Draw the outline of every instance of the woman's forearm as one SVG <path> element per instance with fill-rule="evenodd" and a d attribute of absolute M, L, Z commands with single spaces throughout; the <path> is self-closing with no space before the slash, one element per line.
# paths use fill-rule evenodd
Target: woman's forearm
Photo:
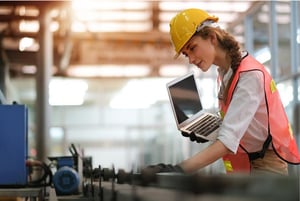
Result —
<path fill-rule="evenodd" d="M 232 152 L 220 141 L 218 140 L 213 143 L 203 150 L 199 152 L 190 158 L 186 160 L 179 164 L 182 169 L 187 173 L 191 173 L 196 171 L 214 162 L 219 159 L 223 156 Z"/>

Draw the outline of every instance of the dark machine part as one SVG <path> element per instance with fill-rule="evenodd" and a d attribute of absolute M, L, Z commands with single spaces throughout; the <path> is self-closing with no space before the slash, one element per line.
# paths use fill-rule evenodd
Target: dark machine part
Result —
<path fill-rule="evenodd" d="M 109 168 L 105 168 L 101 169 L 102 168 L 97 168 L 93 170 L 93 177 L 96 178 L 101 178 L 104 180 L 102 181 L 107 181 L 111 180 L 116 181 L 117 184 L 126 184 L 124 183 L 130 184 L 134 184 L 139 185 L 146 186 L 157 181 L 157 176 L 154 172 L 146 171 L 142 173 L 125 172 L 123 169 L 119 169 L 117 173 L 115 172 L 114 168 L 110 169 Z"/>
<path fill-rule="evenodd" d="M 300 193 L 299 178 L 292 176 L 260 175 L 255 176 L 241 175 L 217 175 L 213 176 L 209 175 L 197 174 L 163 173 L 157 173 L 141 171 L 141 173 L 126 172 L 122 169 L 115 171 L 114 165 L 112 168 L 102 168 L 100 165 L 94 169 L 91 177 L 85 178 L 87 182 L 83 185 L 85 190 L 81 194 L 63 195 L 58 195 L 56 200 L 71 201 L 148 201 L 195 201 L 199 200 L 220 201 L 282 201 L 299 201 Z"/>
<path fill-rule="evenodd" d="M 113 174 L 113 171 L 108 169 L 101 171 L 103 181 L 101 182 L 102 198 L 100 201 L 116 200 L 129 201 L 137 200 L 146 201 L 187 201 L 204 200 L 217 201 L 221 200 L 240 201 L 283 201 L 299 201 L 299 182 L 297 177 L 286 177 L 271 175 L 252 176 L 238 175 L 226 175 L 210 176 L 197 174 L 193 175 L 189 175 L 168 173 L 159 173 L 152 177 L 151 175 L 152 182 L 144 183 L 145 175 L 128 173 L 119 170 L 117 174 Z M 110 185 L 114 177 L 115 179 L 114 186 Z M 104 177 L 108 179 L 108 181 L 104 181 Z M 96 186 L 95 189 L 100 190 Z"/>
<path fill-rule="evenodd" d="M 93 169 L 92 162 L 92 157 L 90 157 L 84 156 L 83 158 L 82 156 L 83 168 L 83 177 L 87 178 L 91 178 L 92 176 Z"/>
<path fill-rule="evenodd" d="M 128 173 L 123 170 L 124 169 L 119 169 L 117 173 L 116 174 L 115 169 L 113 165 L 112 169 L 106 168 L 101 169 L 101 166 L 97 167 L 99 168 L 94 169 L 93 173 L 93 177 L 96 181 L 98 178 L 98 186 L 92 188 L 93 192 L 97 191 L 98 192 L 93 194 L 99 196 L 99 200 L 102 201 L 106 200 L 115 201 L 119 200 L 118 194 L 119 195 L 117 187 L 123 184 L 128 184 L 131 193 L 129 195 L 128 199 L 131 200 L 138 201 L 140 200 L 136 193 L 136 190 L 134 181 L 138 182 L 142 180 L 140 176 L 142 175 L 138 174 L 133 174 L 133 172 Z M 109 186 L 108 190 L 106 187 L 109 185 Z"/>
<path fill-rule="evenodd" d="M 103 181 L 95 184 L 95 191 L 100 192 L 101 197 L 100 201 L 113 200 L 131 201 L 135 200 L 156 201 L 185 201 L 206 200 L 215 201 L 219 200 L 260 201 L 299 201 L 300 197 L 299 178 L 293 176 L 287 177 L 272 175 L 259 175 L 255 176 L 237 175 L 220 175 L 212 176 L 197 174 L 190 175 L 174 173 L 153 173 L 149 172 L 135 173 L 128 173 L 121 169 L 116 173 L 113 168 L 111 169 L 100 167 L 94 170 L 95 175 Z"/>

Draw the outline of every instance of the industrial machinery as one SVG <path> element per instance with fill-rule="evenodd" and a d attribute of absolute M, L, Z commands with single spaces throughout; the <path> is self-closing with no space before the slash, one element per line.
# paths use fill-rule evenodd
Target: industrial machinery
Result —
<path fill-rule="evenodd" d="M 72 155 L 72 156 L 50 157 L 49 158 L 50 162 L 51 160 L 54 165 L 55 163 L 55 168 L 56 170 L 53 176 L 53 184 L 57 195 L 68 195 L 79 194 L 82 192 L 83 170 L 83 163 L 82 158 L 74 144 L 71 144 L 70 148 L 69 149 Z"/>
<path fill-rule="evenodd" d="M 15 186 L 25 186 L 27 183 L 27 172 L 26 163 L 28 146 L 27 139 L 27 125 L 28 127 L 27 120 L 27 106 L 14 103 L 15 104 L 0 104 L 0 156 L 1 160 L 0 171 L 0 186 L 4 187 Z"/>
<path fill-rule="evenodd" d="M 119 201 L 187 201 L 204 200 L 217 201 L 222 200 L 226 201 L 228 200 L 233 201 L 237 200 L 242 201 L 283 201 L 299 201 L 299 181 L 297 177 L 287 177 L 271 175 L 252 176 L 240 175 L 218 175 L 212 176 L 200 174 L 194 174 L 190 175 L 175 173 L 162 173 L 144 172 L 140 173 L 126 172 L 122 169 L 115 172 L 114 168 L 103 168 L 99 167 L 93 170 L 93 176 L 86 185 L 82 195 L 75 197 L 57 197 L 58 200 L 75 200 Z"/>
<path fill-rule="evenodd" d="M 50 165 L 43 161 L 37 161 L 28 159 L 27 148 L 28 150 L 27 133 L 27 109 L 25 105 L 14 104 L 10 105 L 0 105 L 0 156 L 2 161 L 0 167 L 0 198 L 9 196 L 28 197 L 40 200 L 39 201 L 47 200 L 52 201 L 77 201 L 170 201 L 193 201 L 197 200 L 224 201 L 228 200 L 233 201 L 237 200 L 242 201 L 300 201 L 300 187 L 299 176 L 291 176 L 259 175 L 255 176 L 241 175 L 207 175 L 199 174 L 159 173 L 148 171 L 133 171 L 127 172 L 121 169 L 116 171 L 114 167 L 108 168 L 99 166 L 95 168 L 92 167 L 92 158 L 83 156 L 73 144 L 69 148 L 72 156 L 67 156 L 49 157 Z M 33 178 L 34 173 L 39 169 L 41 174 L 37 178 Z"/>

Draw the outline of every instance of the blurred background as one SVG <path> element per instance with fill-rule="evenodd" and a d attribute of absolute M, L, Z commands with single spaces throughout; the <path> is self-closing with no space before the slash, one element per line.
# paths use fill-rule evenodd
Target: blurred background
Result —
<path fill-rule="evenodd" d="M 26 104 L 29 109 L 29 129 L 28 140 L 30 157 L 44 160 L 49 156 L 68 155 L 71 142 L 79 146 L 86 156 L 91 156 L 94 166 L 114 167 L 128 170 L 141 166 L 159 163 L 177 163 L 203 148 L 206 144 L 197 144 L 182 136 L 177 130 L 166 90 L 166 83 L 178 76 L 182 75 L 189 71 L 195 71 L 197 77 L 204 108 L 217 112 L 216 85 L 216 67 L 212 67 L 209 72 L 204 73 L 192 65 L 184 58 L 173 59 L 175 52 L 170 42 L 169 33 L 169 21 L 177 12 L 190 7 L 201 8 L 218 17 L 221 26 L 235 36 L 243 48 L 253 55 L 266 66 L 275 79 L 299 145 L 300 105 L 300 63 L 299 59 L 300 35 L 300 26 L 299 17 L 300 5 L 298 1 L 245 1 L 229 0 L 221 1 L 205 0 L 201 1 L 183 0 L 172 1 L 88 0 L 73 0 L 71 1 L 0 1 L 0 87 L 8 105 L 15 101 L 20 104 Z M 214 172 L 223 171 L 217 162 L 203 171 Z"/>

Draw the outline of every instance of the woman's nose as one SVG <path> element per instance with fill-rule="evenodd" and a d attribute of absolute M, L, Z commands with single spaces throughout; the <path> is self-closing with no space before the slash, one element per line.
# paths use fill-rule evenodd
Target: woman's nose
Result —
<path fill-rule="evenodd" d="M 189 56 L 188 54 L 189 62 L 190 64 L 194 64 L 195 58 L 191 53 Z"/>

